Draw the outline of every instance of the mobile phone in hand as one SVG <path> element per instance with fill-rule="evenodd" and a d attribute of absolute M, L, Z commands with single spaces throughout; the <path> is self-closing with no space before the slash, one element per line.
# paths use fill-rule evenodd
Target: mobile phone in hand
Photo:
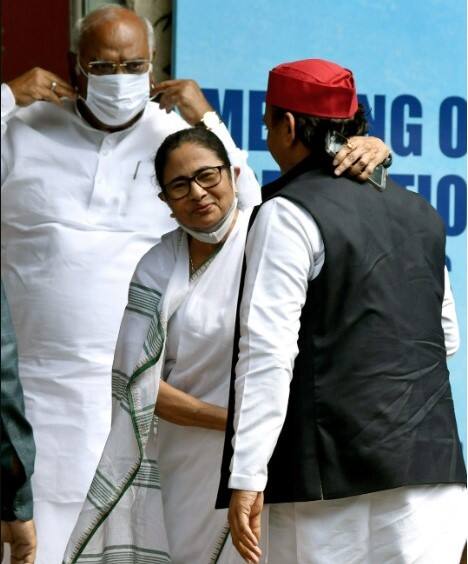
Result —
<path fill-rule="evenodd" d="M 347 142 L 347 138 L 335 131 L 333 132 L 328 132 L 326 138 L 325 145 L 325 149 L 328 155 L 334 157 Z M 367 180 L 377 189 L 380 191 L 384 191 L 386 187 L 387 173 L 387 169 L 380 165 L 378 165 Z"/>

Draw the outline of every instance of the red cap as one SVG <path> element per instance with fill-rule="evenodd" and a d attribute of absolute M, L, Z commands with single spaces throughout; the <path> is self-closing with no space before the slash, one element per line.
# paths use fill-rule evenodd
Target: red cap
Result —
<path fill-rule="evenodd" d="M 343 119 L 352 118 L 357 111 L 358 103 L 353 75 L 351 71 L 331 62 L 318 59 L 307 59 L 299 61 L 281 64 L 270 71 L 266 96 L 266 103 L 288 110 L 319 117 Z"/>

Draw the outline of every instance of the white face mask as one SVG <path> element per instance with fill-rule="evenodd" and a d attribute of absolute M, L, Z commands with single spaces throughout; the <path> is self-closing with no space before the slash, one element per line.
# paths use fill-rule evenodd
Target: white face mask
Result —
<path fill-rule="evenodd" d="M 151 68 L 144 74 L 126 74 L 94 75 L 85 73 L 80 64 L 79 69 L 88 79 L 86 98 L 84 102 L 93 115 L 103 124 L 114 127 L 122 125 L 128 122 L 144 109 L 150 97 L 150 84 L 149 75 Z"/>
<path fill-rule="evenodd" d="M 225 215 L 212 229 L 212 231 L 204 231 L 192 229 L 178 222 L 177 222 L 181 228 L 195 239 L 205 243 L 216 244 L 222 242 L 230 229 L 236 214 L 238 201 L 237 197 L 234 197 L 233 201 L 229 209 Z"/>
<path fill-rule="evenodd" d="M 224 216 L 216 225 L 212 227 L 210 231 L 195 230 L 184 225 L 176 220 L 181 228 L 195 239 L 202 242 L 212 244 L 220 243 L 224 239 L 232 225 L 236 216 L 238 201 L 235 180 L 234 168 L 231 165 L 231 170 L 232 184 L 234 192 L 234 197 L 231 205 Z"/>

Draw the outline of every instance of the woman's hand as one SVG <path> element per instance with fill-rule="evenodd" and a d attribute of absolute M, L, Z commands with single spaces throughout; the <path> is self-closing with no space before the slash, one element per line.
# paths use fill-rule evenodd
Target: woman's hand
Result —
<path fill-rule="evenodd" d="M 204 402 L 174 387 L 163 381 L 160 381 L 158 394 L 156 403 L 155 412 L 159 417 L 165 420 L 178 425 L 200 427 L 214 430 L 225 431 L 227 419 L 227 410 L 219 406 Z"/>
<path fill-rule="evenodd" d="M 367 180 L 377 166 L 387 159 L 390 153 L 389 149 L 382 140 L 376 137 L 355 136 L 348 139 L 348 143 L 342 147 L 333 160 L 333 165 L 336 167 L 334 173 L 339 176 L 346 171 L 349 175 L 353 176 L 362 181 Z"/>

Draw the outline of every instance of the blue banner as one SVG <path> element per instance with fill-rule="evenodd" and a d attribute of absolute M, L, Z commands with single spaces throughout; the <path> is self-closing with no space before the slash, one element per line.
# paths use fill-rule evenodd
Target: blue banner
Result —
<path fill-rule="evenodd" d="M 279 172 L 267 150 L 262 119 L 268 71 L 278 63 L 307 58 L 320 58 L 332 60 L 352 70 L 355 76 L 360 100 L 370 109 L 371 133 L 380 137 L 390 146 L 393 154 L 393 165 L 390 172 L 397 182 L 421 194 L 437 209 L 445 222 L 447 234 L 447 264 L 455 297 L 461 334 L 461 348 L 449 362 L 457 418 L 466 458 L 466 233 L 467 211 L 466 168 L 467 131 L 466 74 L 466 3 L 462 0 L 396 0 L 385 2 L 336 0 L 332 3 L 309 0 L 296 0 L 286 3 L 280 0 L 198 0 L 177 0 L 175 8 L 174 74 L 178 78 L 194 78 L 203 88 L 207 98 L 224 119 L 238 145 L 249 151 L 250 162 L 262 184 L 272 180 Z"/>

